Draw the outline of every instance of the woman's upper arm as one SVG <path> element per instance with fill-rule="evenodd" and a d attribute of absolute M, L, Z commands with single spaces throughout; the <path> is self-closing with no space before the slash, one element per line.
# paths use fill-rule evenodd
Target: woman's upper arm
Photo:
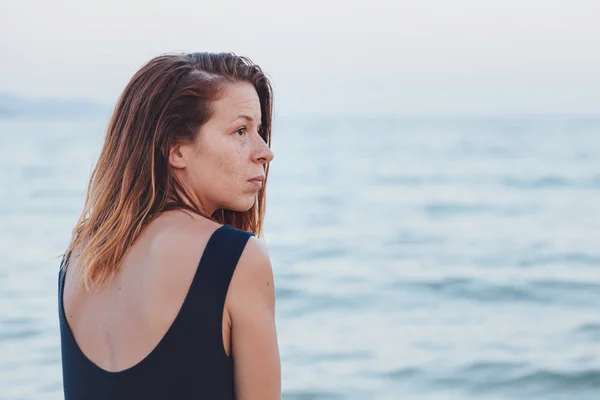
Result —
<path fill-rule="evenodd" d="M 275 322 L 275 294 L 272 268 L 266 246 L 257 238 L 251 237 L 242 253 L 231 282 L 227 298 L 227 308 L 231 318 L 231 338 L 236 396 L 237 400 L 281 400 L 281 370 Z"/>

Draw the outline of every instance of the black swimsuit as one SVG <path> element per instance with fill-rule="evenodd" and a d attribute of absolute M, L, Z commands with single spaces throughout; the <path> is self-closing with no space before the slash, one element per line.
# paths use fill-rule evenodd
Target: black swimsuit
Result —
<path fill-rule="evenodd" d="M 209 239 L 186 297 L 174 321 L 159 343 L 142 361 L 123 371 L 109 372 L 99 367 L 88 359 L 79 348 L 66 320 L 62 301 L 65 273 L 62 262 L 59 274 L 59 317 L 61 337 L 63 381 L 65 400 L 98 400 L 211 399 L 234 400 L 233 364 L 232 357 L 227 356 L 223 345 L 222 322 L 225 299 L 232 276 L 242 252 L 252 234 L 235 228 L 230 225 L 224 225 L 216 230 Z"/>

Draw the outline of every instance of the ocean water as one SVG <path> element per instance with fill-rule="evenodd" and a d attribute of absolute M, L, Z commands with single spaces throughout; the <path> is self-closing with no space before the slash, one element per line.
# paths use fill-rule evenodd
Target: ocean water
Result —
<path fill-rule="evenodd" d="M 273 141 L 275 155 L 269 180 L 266 237 L 273 263 L 277 297 L 277 324 L 282 357 L 283 399 L 408 399 L 437 400 L 472 399 L 600 399 L 600 118 L 550 117 L 525 117 L 489 119 L 277 119 Z M 102 142 L 106 120 L 0 119 L 0 399 L 62 399 L 57 309 L 57 255 L 63 250 L 83 204 L 84 189 Z"/>

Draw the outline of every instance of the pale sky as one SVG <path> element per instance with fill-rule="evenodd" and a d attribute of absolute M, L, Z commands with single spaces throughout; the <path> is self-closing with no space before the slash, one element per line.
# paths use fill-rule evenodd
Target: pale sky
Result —
<path fill-rule="evenodd" d="M 179 0 L 111 0 L 95 1 L 69 0 L 5 0 L 0 3 L 0 89 L 29 97 L 84 97 L 112 105 L 134 72 L 153 56 L 172 51 L 230 51 L 247 56 L 260 65 L 274 82 L 276 112 L 282 115 L 469 115 L 543 113 L 600 113 L 600 0 L 398 0 L 394 1 L 318 0 L 216 0 L 212 2 Z"/>

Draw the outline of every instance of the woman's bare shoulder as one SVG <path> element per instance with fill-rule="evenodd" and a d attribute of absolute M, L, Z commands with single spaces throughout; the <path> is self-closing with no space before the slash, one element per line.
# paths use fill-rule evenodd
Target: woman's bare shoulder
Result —
<path fill-rule="evenodd" d="M 155 256 L 164 256 L 171 257 L 175 253 L 197 253 L 203 246 L 208 239 L 220 226 L 218 223 L 193 214 L 180 211 L 170 211 L 162 214 L 158 217 L 147 227 L 150 238 L 149 244 L 151 249 Z"/>
<path fill-rule="evenodd" d="M 147 236 L 148 254 L 155 270 L 157 279 L 163 280 L 169 286 L 168 290 L 176 290 L 187 291 L 191 280 L 196 271 L 199 261 L 211 235 L 221 226 L 217 223 L 206 219 L 194 218 L 185 213 L 172 211 L 156 218 L 147 228 Z"/>
<path fill-rule="evenodd" d="M 275 307 L 275 299 L 274 276 L 269 253 L 264 242 L 252 235 L 248 241 L 242 253 L 235 270 L 230 284 L 226 302 L 226 308 L 233 320 L 243 321 L 258 314 L 272 315 Z"/>
<path fill-rule="evenodd" d="M 252 236 L 249 239 L 242 253 L 232 279 L 232 286 L 236 287 L 240 287 L 244 290 L 254 290 L 266 296 L 272 293 L 274 281 L 272 266 L 269 252 L 265 243 L 259 238 Z"/>

